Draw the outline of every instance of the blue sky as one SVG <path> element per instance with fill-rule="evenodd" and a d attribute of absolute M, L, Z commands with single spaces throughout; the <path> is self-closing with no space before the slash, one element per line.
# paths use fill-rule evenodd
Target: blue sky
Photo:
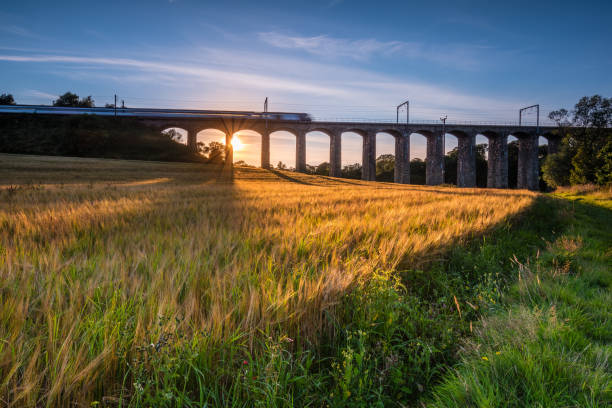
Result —
<path fill-rule="evenodd" d="M 264 97 L 269 97 L 271 110 L 311 112 L 317 118 L 395 119 L 395 105 L 409 98 L 412 120 L 436 120 L 444 113 L 452 120 L 515 121 L 519 107 L 540 103 L 544 112 L 561 107 L 572 107 L 581 96 L 598 93 L 608 96 L 612 93 L 612 1 L 553 2 L 364 2 L 344 0 L 259 2 L 166 0 L 106 2 L 64 1 L 24 1 L 4 2 L 0 7 L 0 92 L 11 92 L 20 103 L 48 103 L 68 89 L 82 95 L 92 95 L 99 106 L 111 101 L 115 92 L 129 106 L 261 109 Z M 293 139 L 289 134 L 274 134 L 272 144 L 272 160 L 294 164 Z M 307 161 L 313 164 L 327 159 L 327 141 L 324 135 L 308 136 Z M 343 136 L 343 163 L 360 161 L 361 138 L 354 135 Z M 258 136 L 245 134 L 241 136 L 248 148 L 237 156 L 258 165 Z M 378 154 L 392 152 L 392 137 L 381 135 L 378 139 Z M 413 141 L 413 156 L 422 156 L 423 142 L 419 137 Z M 448 149 L 457 143 L 449 136 Z M 219 137 L 208 133 L 202 139 Z"/>

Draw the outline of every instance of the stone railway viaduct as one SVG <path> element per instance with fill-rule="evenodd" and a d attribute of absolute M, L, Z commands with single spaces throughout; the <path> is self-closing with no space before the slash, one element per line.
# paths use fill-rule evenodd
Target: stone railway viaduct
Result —
<path fill-rule="evenodd" d="M 306 133 L 316 131 L 329 135 L 330 140 L 330 176 L 341 177 L 341 135 L 345 132 L 355 132 L 363 137 L 362 165 L 362 179 L 375 181 L 376 169 L 376 133 L 387 133 L 395 138 L 395 167 L 394 182 L 410 184 L 410 134 L 415 133 L 423 135 L 427 139 L 426 162 L 426 185 L 438 185 L 444 183 L 444 153 L 442 124 L 401 124 L 346 122 L 305 122 L 243 118 L 141 118 L 144 123 L 162 130 L 174 127 L 185 129 L 188 134 L 188 146 L 195 150 L 197 146 L 197 134 L 204 129 L 218 129 L 226 134 L 227 156 L 231 162 L 233 156 L 230 140 L 235 133 L 244 130 L 254 131 L 261 135 L 261 167 L 270 169 L 270 134 L 277 131 L 286 131 L 296 136 L 296 171 L 306 172 Z M 458 158 L 457 183 L 459 187 L 476 187 L 476 173 L 475 140 L 477 135 L 484 135 L 488 140 L 489 151 L 488 162 L 487 188 L 508 188 L 508 136 L 512 135 L 518 139 L 519 149 L 517 187 L 523 189 L 537 190 L 539 185 L 538 143 L 539 135 L 547 138 L 549 153 L 558 152 L 560 138 L 556 127 L 488 125 L 462 125 L 449 123 L 445 125 L 445 133 L 453 135 L 458 139 Z"/>

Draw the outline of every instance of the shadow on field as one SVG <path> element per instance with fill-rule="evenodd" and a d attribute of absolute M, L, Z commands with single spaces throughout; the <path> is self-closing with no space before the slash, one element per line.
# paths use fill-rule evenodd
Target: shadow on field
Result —
<path fill-rule="evenodd" d="M 278 177 L 291 182 L 300 184 L 314 186 L 315 184 L 310 183 L 306 181 L 298 179 L 299 178 L 292 177 L 286 174 L 274 169 L 267 169 L 268 172 L 272 173 Z"/>
<path fill-rule="evenodd" d="M 397 269 L 407 286 L 413 291 L 426 298 L 435 296 L 435 291 L 448 285 L 451 280 L 460 280 L 464 282 L 479 282 L 491 275 L 498 273 L 506 280 L 515 278 L 509 271 L 515 271 L 514 257 L 522 262 L 526 259 L 533 256 L 564 228 L 562 202 L 546 196 L 539 196 L 534 199 L 533 203 L 522 211 L 504 219 L 477 234 L 468 233 L 458 237 L 453 243 L 436 248 L 426 254 L 420 253 L 407 254 L 398 264 Z"/>

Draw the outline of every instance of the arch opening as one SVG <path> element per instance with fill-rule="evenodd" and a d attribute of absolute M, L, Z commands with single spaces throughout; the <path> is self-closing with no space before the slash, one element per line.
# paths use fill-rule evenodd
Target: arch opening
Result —
<path fill-rule="evenodd" d="M 316 130 L 307 132 L 305 137 L 306 141 L 306 172 L 310 174 L 324 175 L 328 177 L 330 169 L 330 160 L 331 138 L 329 134 L 319 130 Z"/>
<path fill-rule="evenodd" d="M 487 137 L 481 134 L 477 134 L 475 140 L 475 147 L 476 169 L 476 187 L 483 188 L 487 188 L 488 164 L 488 160 L 489 142 Z"/>
<path fill-rule="evenodd" d="M 260 167 L 262 165 L 261 160 L 262 139 L 262 135 L 254 130 L 245 129 L 235 132 L 232 137 L 233 157 L 233 163 L 239 165 L 256 166 Z"/>
<path fill-rule="evenodd" d="M 280 169 L 295 171 L 296 165 L 296 135 L 285 130 L 279 130 L 270 133 L 270 166 Z"/>
<path fill-rule="evenodd" d="M 225 133 L 217 129 L 203 129 L 196 133 L 196 144 L 198 152 L 207 158 L 208 161 L 212 163 L 220 163 L 224 161 L 225 157 Z"/>
<path fill-rule="evenodd" d="M 518 174 L 519 140 L 515 135 L 509 135 L 507 139 L 508 157 L 508 188 L 517 188 Z"/>
<path fill-rule="evenodd" d="M 172 126 L 173 127 L 168 127 L 161 130 L 161 133 L 165 134 L 169 137 L 174 141 L 182 144 L 187 145 L 188 139 L 188 131 L 183 128 Z"/>
<path fill-rule="evenodd" d="M 395 157 L 395 136 L 387 132 L 377 132 L 376 137 L 376 150 L 375 154 L 376 158 L 376 181 L 393 182 L 395 181 L 395 173 L 396 161 L 400 159 Z"/>
<path fill-rule="evenodd" d="M 345 131 L 341 133 L 341 174 L 343 178 L 360 179 L 362 178 L 363 167 L 362 152 L 364 140 L 362 135 L 353 131 Z"/>
<path fill-rule="evenodd" d="M 409 157 L 410 161 L 410 183 L 412 184 L 425 185 L 426 181 L 426 154 L 427 138 L 428 132 L 414 132 L 409 135 L 410 141 L 410 153 Z"/>
<path fill-rule="evenodd" d="M 446 133 L 444 136 L 444 183 L 447 184 L 457 185 L 459 157 L 458 137 L 452 133 Z"/>

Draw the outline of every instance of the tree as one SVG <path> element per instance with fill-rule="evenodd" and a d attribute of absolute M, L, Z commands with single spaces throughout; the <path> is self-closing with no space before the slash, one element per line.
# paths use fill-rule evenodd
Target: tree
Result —
<path fill-rule="evenodd" d="M 0 105 L 15 105 L 15 101 L 12 94 L 4 94 L 4 93 L 0 95 Z"/>
<path fill-rule="evenodd" d="M 276 169 L 282 170 L 286 170 L 287 168 L 287 166 L 281 161 L 279 161 L 276 167 L 278 168 Z"/>
<path fill-rule="evenodd" d="M 411 184 L 419 184 L 424 185 L 426 180 L 426 162 L 419 158 L 415 158 L 410 161 L 410 180 Z"/>
<path fill-rule="evenodd" d="M 560 152 L 546 159 L 542 169 L 544 178 L 553 188 L 560 185 L 592 183 L 605 184 L 611 179 L 612 159 L 610 142 L 612 121 L 612 98 L 606 98 L 599 95 L 594 95 L 590 97 L 584 97 L 579 100 L 571 113 L 564 109 L 551 112 L 548 117 L 558 124 L 560 133 L 563 137 L 560 148 Z"/>
<path fill-rule="evenodd" d="M 176 142 L 182 142 L 182 140 L 183 136 L 175 129 L 169 129 L 161 133 L 163 133 L 172 140 Z"/>
<path fill-rule="evenodd" d="M 551 154 L 548 155 L 542 164 L 542 177 L 547 185 L 553 188 L 560 186 L 568 185 L 570 180 L 571 164 L 571 160 L 568 156 L 568 149 L 563 149 L 557 153 Z"/>
<path fill-rule="evenodd" d="M 321 175 L 329 175 L 330 173 L 330 166 L 329 162 L 324 162 L 316 166 L 314 174 Z"/>
<path fill-rule="evenodd" d="M 90 108 L 95 106 L 94 101 L 90 95 L 84 98 L 79 99 L 78 95 L 70 92 L 66 92 L 53 102 L 53 106 L 60 107 L 77 107 Z"/>
<path fill-rule="evenodd" d="M 361 164 L 357 163 L 349 165 L 348 165 L 342 168 L 341 173 L 342 177 L 344 178 L 357 179 L 361 179 L 362 173 L 362 168 Z"/>
<path fill-rule="evenodd" d="M 225 146 L 223 143 L 212 141 L 207 145 L 204 143 L 198 143 L 198 149 L 200 153 L 206 155 L 209 163 L 218 164 L 223 164 L 225 161 Z"/>
<path fill-rule="evenodd" d="M 393 154 L 384 154 L 379 156 L 376 160 L 376 179 L 379 181 L 388 181 L 390 182 L 394 180 L 394 176 L 395 158 Z"/>

